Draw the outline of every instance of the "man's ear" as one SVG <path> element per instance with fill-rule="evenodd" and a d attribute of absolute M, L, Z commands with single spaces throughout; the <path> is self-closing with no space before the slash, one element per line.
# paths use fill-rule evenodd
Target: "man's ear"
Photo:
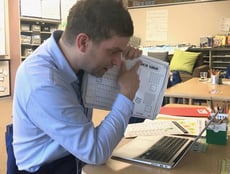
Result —
<path fill-rule="evenodd" d="M 84 34 L 86 33 L 81 33 L 77 36 L 76 41 L 76 45 L 79 49 L 80 51 L 85 52 L 88 45 L 89 39 L 88 35 Z"/>

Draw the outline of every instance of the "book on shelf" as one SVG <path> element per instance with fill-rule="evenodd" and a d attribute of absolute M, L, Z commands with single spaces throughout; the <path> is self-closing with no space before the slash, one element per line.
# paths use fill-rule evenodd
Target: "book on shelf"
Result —
<path fill-rule="evenodd" d="M 134 60 L 125 60 L 128 69 L 134 65 L 137 60 L 143 61 L 138 70 L 139 80 L 140 78 L 140 84 L 138 89 L 133 100 L 134 104 L 133 117 L 153 119 L 156 117 L 160 110 L 162 103 L 164 95 L 165 90 L 167 86 L 169 73 L 169 64 L 163 61 L 156 58 L 146 56 L 142 56 Z M 83 77 L 82 92 L 82 96 L 85 107 L 92 108 L 107 110 L 111 110 L 112 106 L 119 91 L 119 86 L 117 80 L 119 72 L 119 67 L 115 66 L 109 70 L 101 77 L 96 77 L 92 75 L 85 73 Z"/>

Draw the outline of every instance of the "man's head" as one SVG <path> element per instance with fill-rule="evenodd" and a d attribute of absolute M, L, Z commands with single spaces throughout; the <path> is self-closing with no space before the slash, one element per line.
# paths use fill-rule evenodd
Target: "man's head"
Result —
<path fill-rule="evenodd" d="M 62 37 L 59 42 L 59 44 L 66 58 L 76 73 L 80 69 L 97 76 L 101 76 L 114 65 L 121 66 L 121 55 L 125 50 L 130 38 L 133 34 L 133 23 L 130 14 L 120 1 L 114 0 L 79 0 L 70 10 L 67 20 L 67 25 Z"/>
<path fill-rule="evenodd" d="M 76 36 L 80 33 L 86 33 L 92 41 L 97 43 L 110 38 L 114 36 L 129 37 L 133 36 L 133 23 L 130 15 L 127 10 L 123 5 L 121 1 L 113 0 L 79 0 L 70 10 L 67 20 L 67 25 L 62 39 L 70 44 L 74 44 Z"/>

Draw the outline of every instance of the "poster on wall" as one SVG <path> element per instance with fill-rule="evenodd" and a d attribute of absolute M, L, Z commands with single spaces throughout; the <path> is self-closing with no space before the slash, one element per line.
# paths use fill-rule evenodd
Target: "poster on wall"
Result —
<path fill-rule="evenodd" d="M 220 24 L 221 31 L 228 32 L 230 32 L 230 18 L 223 17 L 221 20 L 221 26 Z"/>
<path fill-rule="evenodd" d="M 6 51 L 5 48 L 5 13 L 4 4 L 4 0 L 0 0 L 0 55 L 4 55 L 6 54 L 5 51 Z"/>
<path fill-rule="evenodd" d="M 10 73 L 9 75 L 10 69 L 10 60 L 6 59 L 1 59 L 0 62 L 0 97 L 10 96 L 11 95 L 10 90 Z"/>
<path fill-rule="evenodd" d="M 146 41 L 167 41 L 168 25 L 168 10 L 154 10 L 152 11 L 147 11 L 146 18 Z"/>

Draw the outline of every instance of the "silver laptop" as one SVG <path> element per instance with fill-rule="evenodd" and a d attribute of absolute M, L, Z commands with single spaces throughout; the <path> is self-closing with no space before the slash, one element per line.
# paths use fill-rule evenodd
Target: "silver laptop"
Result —
<path fill-rule="evenodd" d="M 126 144 L 117 149 L 115 149 L 112 155 L 112 159 L 115 159 L 135 162 L 169 169 L 175 167 L 179 162 L 191 149 L 195 145 L 199 138 L 201 138 L 203 133 L 207 128 L 216 116 L 216 113 L 208 122 L 204 128 L 199 134 L 199 135 L 194 138 L 190 137 L 180 136 L 167 135 L 163 136 L 140 136 L 132 140 Z"/>

